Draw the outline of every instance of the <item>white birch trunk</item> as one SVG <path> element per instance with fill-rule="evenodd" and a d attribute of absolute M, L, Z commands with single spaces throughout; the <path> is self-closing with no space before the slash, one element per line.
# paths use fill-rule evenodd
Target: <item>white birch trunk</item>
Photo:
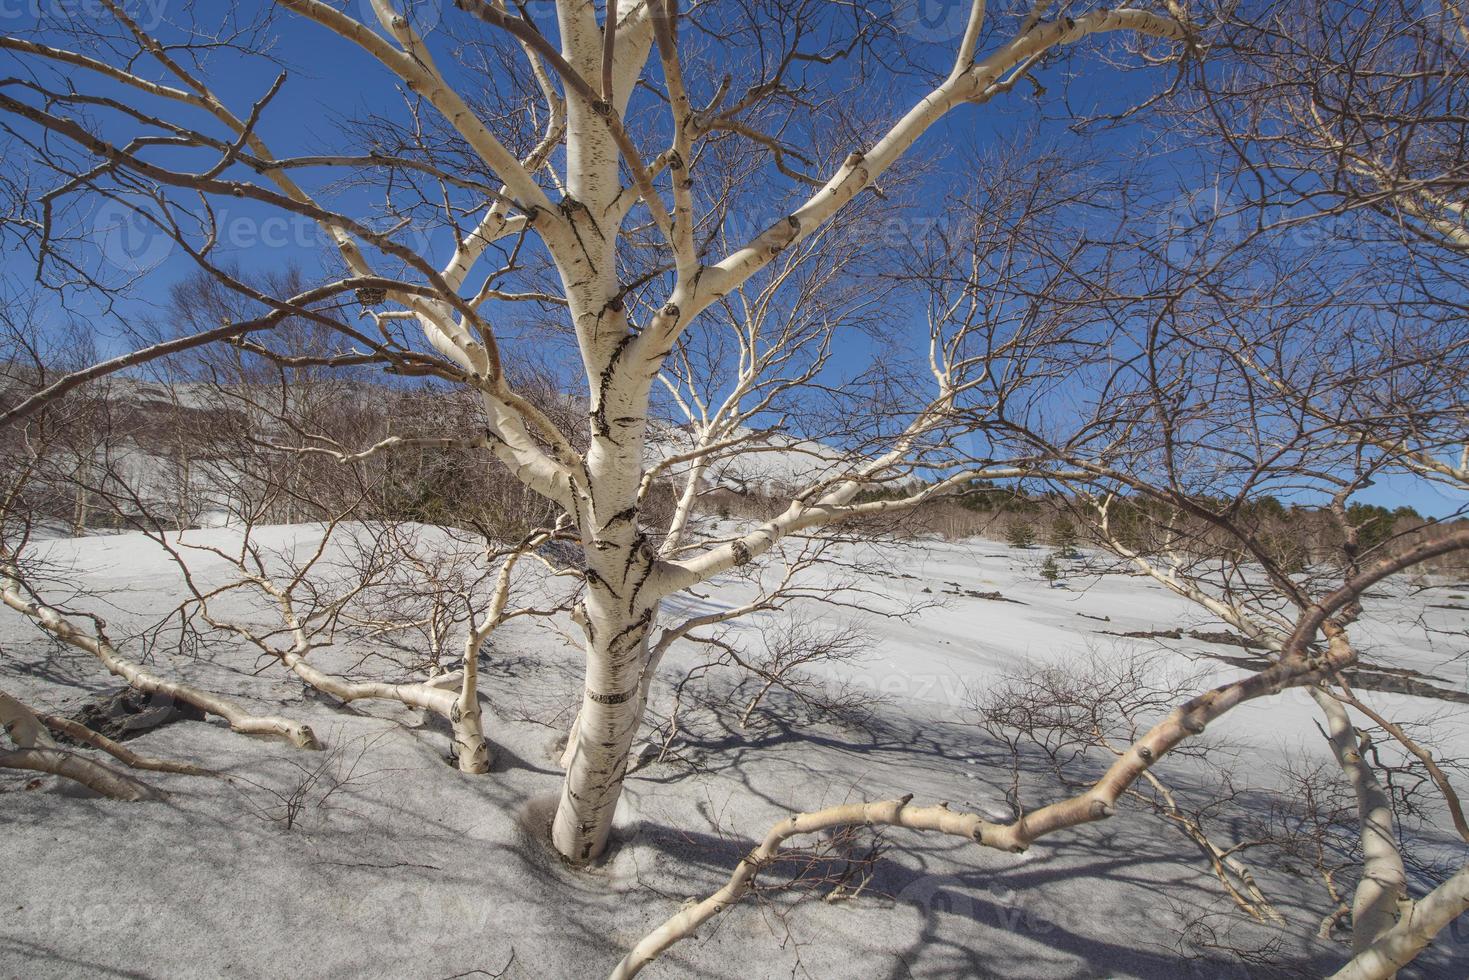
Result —
<path fill-rule="evenodd" d="M 1344 706 L 1320 690 L 1312 689 L 1311 693 L 1327 717 L 1329 740 L 1337 760 L 1357 799 L 1363 852 L 1362 875 L 1352 901 L 1352 945 L 1354 954 L 1361 954 L 1372 946 L 1395 925 L 1401 904 L 1407 897 L 1406 873 L 1394 834 L 1392 805 L 1387 793 L 1360 752 L 1356 731 Z"/>
<path fill-rule="evenodd" d="M 601 111 L 581 98 L 569 98 L 567 106 L 567 199 L 560 207 L 582 247 L 558 261 L 590 388 L 590 443 L 584 459 L 588 490 L 578 504 L 577 522 L 587 563 L 584 631 L 587 663 L 581 709 L 568 743 L 566 775 L 552 829 L 553 844 L 562 856 L 577 863 L 594 860 L 606 850 L 631 746 L 640 720 L 638 693 L 642 675 L 644 640 L 652 620 L 652 603 L 642 594 L 655 562 L 638 522 L 638 495 L 643 467 L 649 391 L 653 378 L 633 356 L 638 347 L 621 303 L 615 256 L 621 217 L 614 205 L 621 191 L 620 150 Z M 564 58 L 585 78 L 601 78 L 604 36 L 591 3 L 557 0 Z M 617 30 L 615 65 L 611 76 L 613 110 L 621 116 L 651 51 L 652 31 L 646 15 Z M 622 0 L 613 7 L 626 19 L 641 6 L 638 0 Z"/>
<path fill-rule="evenodd" d="M 472 774 L 481 774 L 489 771 L 491 760 L 489 746 L 483 735 L 482 712 L 477 693 L 477 680 L 479 643 L 477 634 L 472 634 L 466 646 L 462 680 L 458 697 L 451 708 L 449 717 L 453 734 L 453 752 L 460 771 Z"/>
<path fill-rule="evenodd" d="M 1351 961 L 1341 970 L 1332 976 L 1332 980 L 1387 980 L 1416 957 L 1440 931 L 1469 909 L 1469 867 L 1465 867 L 1412 906 L 1397 924 L 1364 949 L 1359 950 Z"/>

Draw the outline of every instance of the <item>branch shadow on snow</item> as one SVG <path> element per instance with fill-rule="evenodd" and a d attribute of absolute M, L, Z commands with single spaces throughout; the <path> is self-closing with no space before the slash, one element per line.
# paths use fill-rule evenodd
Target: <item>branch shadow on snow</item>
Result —
<path fill-rule="evenodd" d="M 1271 970 L 1180 948 L 1139 948 L 1116 923 L 1116 916 L 1141 917 L 1174 930 L 1181 909 L 1212 907 L 1219 897 L 1206 880 L 1170 862 L 1166 846 L 1139 853 L 1131 841 L 1094 839 L 1116 835 L 1085 834 L 1036 846 L 1024 863 L 956 841 L 893 830 L 884 833 L 890 849 L 871 864 L 860 896 L 834 904 L 824 901 L 828 879 L 798 859 L 761 872 L 765 887 L 665 955 L 694 962 L 694 947 L 717 941 L 721 928 L 745 935 L 737 917 L 764 916 L 784 948 L 797 949 L 808 943 L 833 945 L 875 969 L 863 975 L 893 979 L 966 977 L 1005 978 L 1134 976 L 1145 978 L 1319 976 L 1330 959 L 1278 950 Z M 659 866 L 685 869 L 676 894 L 708 895 L 758 842 L 752 837 L 688 831 L 664 824 L 645 825 L 638 840 L 664 858 Z M 821 887 L 779 887 L 796 871 L 805 871 Z M 1159 877 L 1159 868 L 1173 872 L 1173 878 Z"/>

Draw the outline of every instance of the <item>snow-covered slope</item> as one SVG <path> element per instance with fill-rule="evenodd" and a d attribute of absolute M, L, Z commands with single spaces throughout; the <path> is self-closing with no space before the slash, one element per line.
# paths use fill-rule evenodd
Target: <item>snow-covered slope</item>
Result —
<path fill-rule="evenodd" d="M 736 445 L 708 454 L 709 464 L 704 477 L 706 485 L 744 492 L 789 493 L 852 466 L 853 458 L 835 447 L 819 441 L 740 427 L 717 441 Z M 650 462 L 691 452 L 695 447 L 695 437 L 687 427 L 660 425 L 652 428 L 647 439 Z M 671 469 L 675 476 L 685 471 L 687 463 Z"/>
<path fill-rule="evenodd" d="M 1226 658 L 1246 651 L 1187 635 L 1220 630 L 1191 606 L 1143 579 L 1112 577 L 1052 589 L 1037 575 L 1041 552 L 975 542 L 849 549 L 825 575 L 849 585 L 848 605 L 808 610 L 828 624 L 857 624 L 868 638 L 863 658 L 833 669 L 833 677 L 887 696 L 867 730 L 779 716 L 743 731 L 692 713 L 675 755 L 629 777 L 616 851 L 599 870 L 574 873 L 548 854 L 540 838 L 559 783 L 554 747 L 578 700 L 580 660 L 570 624 L 515 625 L 498 635 L 483 665 L 487 736 L 498 746 L 494 773 L 467 777 L 444 765 L 445 735 L 414 712 L 366 701 L 345 710 L 306 693 L 285 672 L 227 644 L 186 659 L 163 643 L 150 651 L 156 668 L 311 723 L 330 748 L 319 755 L 232 734 L 215 724 L 180 722 L 137 739 L 135 749 L 219 767 L 224 777 L 153 776 L 173 795 L 166 805 L 122 805 L 88 799 L 51 781 L 0 775 L 0 864 L 6 908 L 0 919 L 0 975 L 32 977 L 280 976 L 577 978 L 602 976 L 635 940 L 692 896 L 709 894 L 772 823 L 792 812 L 852 799 L 903 796 L 990 811 L 1001 809 L 1010 777 L 999 748 L 974 725 L 967 698 L 1028 658 L 1058 663 L 1154 648 L 1158 671 L 1202 670 L 1207 681 L 1239 675 Z M 649 969 L 649 978 L 1263 977 L 1263 969 L 1178 938 L 1191 918 L 1228 909 L 1192 842 L 1132 810 L 1013 856 L 893 831 L 862 898 L 831 904 L 806 891 L 773 893 L 732 910 Z M 179 580 L 168 559 L 141 535 L 43 542 L 48 558 L 104 594 L 94 605 L 120 643 L 180 600 Z M 115 686 L 89 657 L 53 646 L 9 610 L 0 610 L 0 688 L 46 709 L 66 711 L 82 693 Z M 1342 946 L 1317 940 L 1319 886 L 1283 867 L 1255 869 L 1289 924 L 1279 931 L 1235 921 L 1216 939 L 1269 952 L 1281 975 L 1319 976 L 1344 960 Z M 1397 593 L 1368 601 L 1369 655 L 1419 670 L 1441 686 L 1463 692 L 1463 641 L 1429 640 L 1417 617 L 1448 631 L 1469 627 L 1469 611 L 1425 608 L 1421 599 Z M 1291 693 L 1238 710 L 1209 737 L 1235 746 L 1239 787 L 1268 789 L 1286 752 L 1324 757 L 1307 700 Z M 1431 720 L 1444 751 L 1469 754 L 1462 705 L 1377 693 L 1372 700 L 1405 720 Z M 755 585 L 733 576 L 666 608 L 668 620 L 742 602 Z M 1405 979 L 1469 974 L 1469 953 L 1448 935 Z M 318 528 L 260 528 L 260 543 L 272 549 L 312 548 Z M 704 656 L 697 648 L 678 648 L 663 667 L 671 682 Z M 375 668 L 362 650 L 326 650 L 324 666 Z M 186 540 L 225 545 L 237 531 L 186 531 Z M 297 793 L 302 805 L 289 831 L 279 815 Z M 1160 770 L 1187 784 L 1189 763 L 1169 761 Z M 1124 637 L 1179 629 L 1182 639 Z M 755 636 L 757 619 L 735 628 Z"/>

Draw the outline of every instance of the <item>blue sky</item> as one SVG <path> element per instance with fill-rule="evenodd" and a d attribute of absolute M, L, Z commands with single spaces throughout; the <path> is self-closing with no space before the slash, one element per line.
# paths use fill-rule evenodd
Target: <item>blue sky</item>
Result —
<path fill-rule="evenodd" d="M 390 76 L 357 48 L 321 28 L 288 16 L 291 30 L 272 30 L 273 54 L 289 75 L 263 120 L 261 132 L 278 155 L 325 152 L 340 145 L 336 122 L 378 111 L 401 113 L 402 95 Z M 918 153 L 941 163 L 958 148 L 1004 146 L 1008 141 L 1037 139 L 1062 145 L 1077 138 L 1067 128 L 1075 118 L 1105 109 L 1120 108 L 1171 80 L 1170 68 L 1106 73 L 1104 86 L 1083 74 L 1074 81 L 1067 76 L 1071 62 L 1038 74 L 1048 92 L 1039 99 L 1024 91 L 991 106 L 961 109 L 939 124 L 918 147 Z M 226 261 L 257 270 L 297 263 L 309 270 L 321 268 L 324 242 L 314 223 L 274 213 L 245 201 L 229 201 L 216 214 L 222 234 L 216 253 Z M 114 275 L 125 275 L 129 261 L 149 272 L 146 278 L 115 311 L 122 322 L 159 318 L 167 300 L 167 286 L 195 269 L 188 256 L 164 251 L 166 243 L 136 233 L 143 227 L 115 209 L 110 217 L 79 213 L 73 217 L 98 245 L 97 258 L 107 251 L 116 260 L 121 242 L 122 262 L 109 261 Z M 908 36 L 916 41 L 910 52 L 939 69 L 950 59 L 948 39 L 967 5 L 955 0 L 908 0 Z M 216 57 L 210 76 L 219 92 L 240 115 L 268 90 L 278 67 L 225 54 Z M 1463 496 L 1420 481 L 1392 478 L 1364 492 L 1362 499 L 1390 506 L 1406 503 L 1427 514 L 1446 515 L 1469 503 Z M 1151 159 L 1160 194 L 1169 195 L 1208 181 L 1187 153 L 1174 153 Z M 1142 157 L 1137 127 L 1123 127 L 1094 138 L 1091 143 L 1124 169 Z M 90 318 L 103 351 L 120 349 L 126 341 L 115 322 L 99 316 Z M 146 24 L 150 15 L 177 16 L 171 0 L 132 0 L 128 7 Z M 425 0 L 414 12 L 420 23 L 463 16 L 446 0 L 441 6 Z M 854 369 L 880 353 L 865 339 L 854 335 L 843 355 Z M 923 80 L 911 76 L 888 87 L 891 103 L 896 106 L 923 89 Z M 445 233 L 425 241 L 434 254 L 444 254 L 454 243 Z M 432 30 L 430 44 L 440 49 L 451 42 L 449 30 Z M 365 16 L 367 0 L 353 0 L 352 13 Z M 72 304 L 74 314 L 88 315 L 87 299 Z M 7 276 L 17 277 L 15 257 L 7 256 Z M 344 209 L 353 202 L 350 194 L 336 200 Z M 545 17 L 544 3 L 531 8 Z M 67 0 L 31 0 L 43 4 Z"/>

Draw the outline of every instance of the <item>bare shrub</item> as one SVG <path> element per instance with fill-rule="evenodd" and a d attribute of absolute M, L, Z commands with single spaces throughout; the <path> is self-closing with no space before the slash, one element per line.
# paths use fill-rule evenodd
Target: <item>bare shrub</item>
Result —
<path fill-rule="evenodd" d="M 390 768 L 373 768 L 369 757 L 389 733 L 385 731 L 343 739 L 337 730 L 329 740 L 330 747 L 302 762 L 295 756 L 287 758 L 294 774 L 281 785 L 260 782 L 238 775 L 228 777 L 231 782 L 242 783 L 258 791 L 263 803 L 246 794 L 246 803 L 258 816 L 285 831 L 294 830 L 306 820 L 325 821 L 334 810 L 349 810 L 352 794 L 391 776 L 397 770 Z"/>

